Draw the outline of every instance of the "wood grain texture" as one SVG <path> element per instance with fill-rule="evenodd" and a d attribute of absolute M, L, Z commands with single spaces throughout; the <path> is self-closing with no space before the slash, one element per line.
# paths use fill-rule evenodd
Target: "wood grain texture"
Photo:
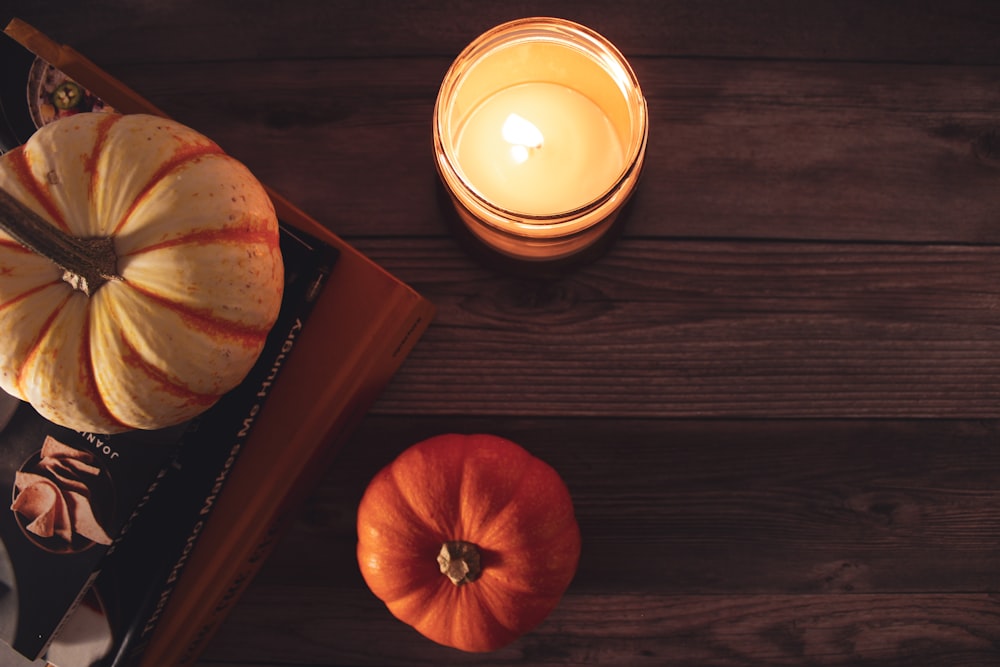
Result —
<path fill-rule="evenodd" d="M 441 432 L 496 432 L 517 442 L 558 470 L 572 493 L 583 540 L 580 568 L 570 592 L 610 595 L 620 591 L 694 595 L 746 594 L 988 592 L 996 590 L 1000 523 L 1000 491 L 995 484 L 1000 452 L 995 445 L 1000 429 L 997 421 L 664 420 L 419 417 L 371 417 L 367 420 L 303 510 L 295 526 L 258 577 L 263 585 L 290 586 L 303 581 L 350 588 L 360 583 L 355 556 L 356 533 L 354 515 L 367 481 L 409 445 Z"/>
<path fill-rule="evenodd" d="M 1000 602 L 995 594 L 998 551 L 997 421 L 848 421 L 564 420 L 370 417 L 311 499 L 203 660 L 204 665 L 322 664 L 327 665 L 515 664 L 710 665 L 989 665 L 1000 643 Z M 368 478 L 411 443 L 447 429 L 469 432 L 498 429 L 559 469 L 573 494 L 584 542 L 579 573 L 557 609 L 539 628 L 497 653 L 473 656 L 437 646 L 400 623 L 363 586 L 354 557 L 354 512 Z M 288 610 L 275 622 L 275 607 Z"/>
<path fill-rule="evenodd" d="M 988 594 L 934 595 L 755 595 L 737 598 L 726 596 L 568 595 L 558 609 L 533 633 L 492 654 L 465 654 L 433 644 L 412 631 L 403 631 L 380 603 L 361 594 L 318 586 L 312 589 L 260 585 L 249 592 L 231 623 L 255 629 L 245 633 L 223 630 L 202 664 L 254 667 L 277 664 L 370 665 L 582 665 L 743 667 L 753 665 L 822 665 L 832 667 L 896 666 L 981 667 L 992 663 L 1000 636 L 1000 601 Z M 294 602 L 294 623 L 277 627 L 269 622 L 273 605 Z M 278 653 L 272 648 L 278 644 L 291 648 Z"/>
<path fill-rule="evenodd" d="M 995 247 L 870 244 L 717 243 L 623 240 L 604 258 L 559 282 L 537 282 L 499 277 L 454 254 L 451 241 L 420 240 L 388 241 L 358 240 L 359 248 L 418 288 L 433 295 L 439 311 L 436 322 L 385 394 L 378 410 L 388 413 L 664 417 L 990 417 L 996 414 L 1000 392 L 1000 255 Z"/>
<path fill-rule="evenodd" d="M 466 664 L 907 667 L 992 667 L 1000 663 L 1000 182 L 1000 4 L 989 0 L 947 2 L 666 0 L 477 2 L 108 0 L 90 3 L 15 0 L 13 12 L 94 59 L 176 118 L 210 135 L 267 183 L 435 302 L 439 313 L 432 326 L 289 529 L 199 665 L 203 667 Z M 483 30 L 511 17 L 544 14 L 576 19 L 604 33 L 628 55 L 650 103 L 649 159 L 621 238 L 604 258 L 556 281 L 530 280 L 490 270 L 462 251 L 448 231 L 431 154 L 431 114 L 440 81 L 457 52 Z M 433 645 L 393 618 L 365 587 L 355 563 L 355 509 L 369 478 L 410 443 L 447 431 L 505 434 L 552 464 L 571 487 L 585 541 L 579 572 L 562 604 L 542 626 L 503 651 L 475 657 Z"/>
<path fill-rule="evenodd" d="M 852 0 L 813 0 L 809 2 L 714 0 L 692 3 L 681 0 L 622 0 L 611 5 L 593 0 L 511 0 L 487 4 L 473 0 L 364 1 L 290 0 L 278 3 L 267 0 L 244 0 L 237 4 L 191 0 L 106 0 L 90 3 L 86 12 L 67 12 L 62 0 L 14 0 L 15 12 L 60 40 L 71 39 L 99 64 L 116 65 L 131 62 L 184 62 L 297 58 L 408 57 L 430 55 L 454 56 L 478 34 L 501 22 L 527 16 L 550 15 L 575 20 L 602 32 L 627 54 L 740 58 L 805 59 L 1000 64 L 1000 46 L 996 39 L 1000 10 L 991 0 L 956 0 L 946 3 L 918 0 L 904 3 Z M 129 26 L 109 40 L 109 25 Z"/>
<path fill-rule="evenodd" d="M 683 594 L 720 594 L 992 591 L 996 588 L 1000 509 L 994 471 L 1000 460 L 998 422 L 936 421 L 725 420 L 509 419 L 370 416 L 310 500 L 309 506 L 261 573 L 261 583 L 289 586 L 304 580 L 347 586 L 357 583 L 354 513 L 369 478 L 411 444 L 446 430 L 464 433 L 494 431 L 515 441 L 556 468 L 572 493 L 584 541 L 579 572 L 571 590 L 606 595 L 619 591 Z M 325 544 L 318 552 L 310 544 Z"/>
<path fill-rule="evenodd" d="M 767 238 L 821 240 L 893 240 L 903 242 L 1000 243 L 1000 167 L 991 138 L 1000 132 L 1000 67 L 955 68 L 946 66 L 640 58 L 632 61 L 650 106 L 650 156 L 630 212 L 629 235 L 683 238 Z M 143 66 L 125 64 L 115 69 L 126 81 L 176 118 L 209 134 L 268 183 L 343 236 L 444 234 L 442 209 L 435 195 L 437 180 L 431 150 L 433 104 L 450 58 L 261 62 L 250 68 L 238 63 Z M 365 196 L 391 186 L 394 196 Z"/>

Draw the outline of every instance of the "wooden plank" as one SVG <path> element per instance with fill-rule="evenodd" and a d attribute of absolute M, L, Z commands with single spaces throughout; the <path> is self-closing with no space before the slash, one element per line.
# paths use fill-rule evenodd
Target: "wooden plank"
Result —
<path fill-rule="evenodd" d="M 636 65 L 651 105 L 650 157 L 632 217 L 634 233 L 700 237 L 982 242 L 1000 241 L 995 232 L 1000 215 L 1000 194 L 995 187 L 1000 169 L 992 140 L 1000 130 L 1000 89 L 981 75 L 997 80 L 1000 70 L 879 65 L 691 62 L 682 64 L 642 60 Z"/>
<path fill-rule="evenodd" d="M 976 67 L 639 59 L 634 63 L 649 101 L 651 132 L 646 168 L 629 216 L 628 232 L 639 237 L 891 240 L 906 242 L 1000 243 L 1000 158 L 995 137 L 1000 136 L 1000 67 Z M 438 181 L 431 152 L 432 111 L 437 89 L 449 63 L 446 59 L 388 59 L 384 60 L 266 62 L 250 68 L 238 62 L 180 66 L 120 65 L 114 72 L 170 114 L 213 137 L 263 179 L 341 235 L 444 234 L 443 218 L 451 212 L 437 200 Z"/>
<path fill-rule="evenodd" d="M 203 658 L 203 665 L 323 664 L 328 665 L 515 664 L 728 665 L 991 665 L 1000 655 L 1000 606 L 995 595 L 999 452 L 995 446 L 1000 422 L 934 421 L 515 419 L 369 416 L 281 543 Z M 481 655 L 464 654 L 434 645 L 391 617 L 365 587 L 355 564 L 355 508 L 369 478 L 409 444 L 443 431 L 497 432 L 496 428 L 554 466 L 570 486 L 584 538 L 580 571 L 557 610 L 537 629 L 501 652 Z"/>
<path fill-rule="evenodd" d="M 996 663 L 1000 641 L 1000 605 L 994 595 L 978 594 L 731 596 L 654 595 L 635 593 L 566 596 L 558 608 L 535 630 L 502 650 L 484 654 L 466 654 L 435 644 L 401 625 L 374 599 L 357 592 L 317 585 L 313 587 L 252 587 L 198 665 L 254 666 L 289 664 L 411 666 L 424 665 L 583 665 L 736 667 L 754 665 L 821 665 L 831 667 L 856 667 L 860 665 L 942 667 L 977 667 Z M 274 613 L 276 604 L 288 611 L 279 620 Z"/>
<path fill-rule="evenodd" d="M 623 239 L 599 261 L 557 282 L 539 282 L 500 276 L 476 265 L 447 239 L 357 239 L 357 247 L 432 299 L 439 309 L 435 322 L 376 408 L 385 413 L 656 417 L 995 417 L 1000 388 L 1000 247 L 780 243 L 680 242 Z"/>
<path fill-rule="evenodd" d="M 295 587 L 316 584 L 366 591 L 356 564 L 356 507 L 370 479 L 408 445 L 441 432 L 491 432 L 510 438 L 556 468 L 571 491 L 583 539 L 580 567 L 570 590 L 575 594 L 612 595 L 623 591 L 678 595 L 816 594 L 989 592 L 995 590 L 1000 524 L 1000 450 L 996 446 L 1000 422 L 932 421 L 521 419 L 501 420 L 463 416 L 414 418 L 370 416 L 354 436 L 259 575 L 260 585 Z"/>
<path fill-rule="evenodd" d="M 660 1 L 508 3 L 436 2 L 297 3 L 105 0 L 76 13 L 60 0 L 32 0 L 19 14 L 107 67 L 167 111 L 214 137 L 269 183 L 439 305 L 434 325 L 292 526 L 201 665 L 478 664 L 974 666 L 1000 663 L 997 583 L 1000 483 L 997 407 L 1000 390 L 1000 169 L 996 137 L 1000 135 L 1000 6 L 991 0 L 895 5 L 864 0 L 705 2 Z M 539 282 L 498 275 L 473 263 L 445 232 L 430 148 L 430 115 L 440 78 L 458 50 L 486 26 L 540 10 L 581 20 L 607 34 L 630 56 L 649 98 L 653 127 L 646 173 L 623 238 L 606 258 L 560 281 Z M 390 617 L 361 581 L 354 558 L 354 511 L 369 478 L 415 440 L 445 431 L 491 431 L 513 438 L 558 468 L 573 492 L 584 537 L 584 555 L 568 596 L 545 624 L 504 652 L 473 657 L 435 646 Z"/>
<path fill-rule="evenodd" d="M 245 0 L 239 4 L 177 0 L 167 3 L 137 3 L 131 0 L 104 0 L 83 13 L 66 11 L 61 0 L 34 0 L 17 9 L 21 17 L 57 38 L 69 42 L 104 66 L 134 62 L 194 62 L 210 60 L 438 55 L 455 56 L 474 36 L 506 20 L 539 14 L 565 17 L 586 24 L 611 38 L 626 54 L 746 58 L 825 59 L 877 61 L 1000 63 L 1000 42 L 996 39 L 1000 8 L 988 0 L 956 0 L 949 2 L 872 3 L 861 0 L 823 0 L 801 3 L 767 0 L 751 3 L 729 0 L 691 3 L 680 0 L 623 0 L 610 5 L 602 2 L 484 3 L 467 0 L 399 4 L 390 0 L 333 3 L 322 0 L 300 0 L 291 5 L 260 0 Z M 108 39 L 108 25 L 127 27 Z"/>

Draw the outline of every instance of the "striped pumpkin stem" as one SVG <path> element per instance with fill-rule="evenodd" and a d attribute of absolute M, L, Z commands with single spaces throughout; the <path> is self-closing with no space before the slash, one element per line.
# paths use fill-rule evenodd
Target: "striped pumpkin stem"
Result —
<path fill-rule="evenodd" d="M 64 271 L 62 278 L 73 287 L 90 296 L 108 280 L 122 280 L 117 270 L 117 260 L 113 238 L 76 238 L 50 224 L 3 189 L 0 189 L 0 228 L 20 244 L 32 251 L 49 259 Z"/>

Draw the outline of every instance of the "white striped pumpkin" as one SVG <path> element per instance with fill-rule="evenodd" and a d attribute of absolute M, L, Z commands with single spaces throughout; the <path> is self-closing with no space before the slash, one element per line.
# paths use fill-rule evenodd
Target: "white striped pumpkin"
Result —
<path fill-rule="evenodd" d="M 0 232 L 0 387 L 27 402 L 49 420 L 76 430 L 104 433 L 167 427 L 197 416 L 245 378 L 260 352 L 280 306 L 284 277 L 274 208 L 264 189 L 247 168 L 226 154 L 212 141 L 181 124 L 153 116 L 86 113 L 62 119 L 40 129 L 24 146 L 0 156 L 0 189 L 72 237 L 112 237 L 120 280 L 108 281 L 88 295 L 68 284 L 60 267 Z"/>

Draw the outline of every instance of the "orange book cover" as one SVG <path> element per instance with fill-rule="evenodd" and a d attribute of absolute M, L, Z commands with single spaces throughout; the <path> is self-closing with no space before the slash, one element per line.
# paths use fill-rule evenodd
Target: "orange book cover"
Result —
<path fill-rule="evenodd" d="M 434 316 L 433 304 L 275 192 L 268 190 L 280 220 L 339 249 L 340 256 L 327 284 L 316 303 L 309 320 L 244 445 L 185 564 L 174 589 L 140 655 L 143 667 L 192 663 L 262 563 L 290 513 L 294 512 L 333 460 L 338 449 L 403 362 Z M 57 44 L 28 24 L 15 18 L 5 28 L 5 33 L 123 113 L 166 114 L 68 46 Z"/>

